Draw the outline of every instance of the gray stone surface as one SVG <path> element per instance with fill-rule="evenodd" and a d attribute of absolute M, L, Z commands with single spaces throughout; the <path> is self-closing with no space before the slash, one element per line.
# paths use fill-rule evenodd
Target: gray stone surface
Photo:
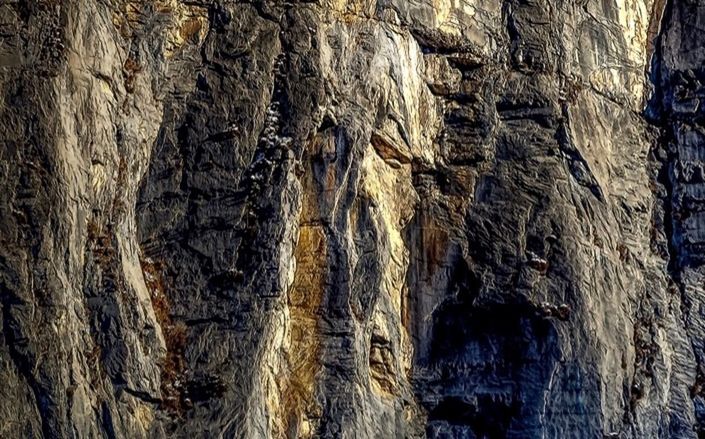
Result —
<path fill-rule="evenodd" d="M 705 113 L 705 3 L 701 0 L 251 0 L 13 0 L 0 2 L 0 384 L 0 438 L 285 438 L 696 438 L 705 435 Z"/>

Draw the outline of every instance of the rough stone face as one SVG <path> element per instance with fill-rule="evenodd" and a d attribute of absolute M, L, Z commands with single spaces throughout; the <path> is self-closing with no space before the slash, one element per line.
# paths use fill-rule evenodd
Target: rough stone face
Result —
<path fill-rule="evenodd" d="M 705 106 L 705 0 L 251 0 L 14 0 L 0 2 L 0 407 L 0 438 L 158 438 L 163 437 L 326 438 L 696 438 L 705 436 Z"/>

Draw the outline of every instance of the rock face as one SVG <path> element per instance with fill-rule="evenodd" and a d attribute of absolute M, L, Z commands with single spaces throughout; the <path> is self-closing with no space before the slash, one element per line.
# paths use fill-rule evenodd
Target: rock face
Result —
<path fill-rule="evenodd" d="M 0 2 L 0 384 L 0 438 L 156 438 L 165 437 L 286 438 L 696 438 L 705 436 L 705 105 L 705 0 L 250 0 L 15 0 Z"/>

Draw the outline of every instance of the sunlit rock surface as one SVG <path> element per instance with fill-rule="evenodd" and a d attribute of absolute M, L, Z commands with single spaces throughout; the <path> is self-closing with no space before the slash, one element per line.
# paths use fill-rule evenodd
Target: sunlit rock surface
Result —
<path fill-rule="evenodd" d="M 705 108 L 705 0 L 358 0 L 280 1 L 150 0 L 17 0 L 0 2 L 0 426 L 1 438 L 158 438 L 162 437 L 289 438 L 696 438 L 705 434 Z"/>

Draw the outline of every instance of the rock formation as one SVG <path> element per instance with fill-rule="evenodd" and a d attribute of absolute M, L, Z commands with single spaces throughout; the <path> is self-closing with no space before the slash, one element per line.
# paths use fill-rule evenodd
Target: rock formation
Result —
<path fill-rule="evenodd" d="M 705 438 L 705 105 L 705 0 L 5 0 L 0 3 L 0 438 L 565 438 Z"/>

